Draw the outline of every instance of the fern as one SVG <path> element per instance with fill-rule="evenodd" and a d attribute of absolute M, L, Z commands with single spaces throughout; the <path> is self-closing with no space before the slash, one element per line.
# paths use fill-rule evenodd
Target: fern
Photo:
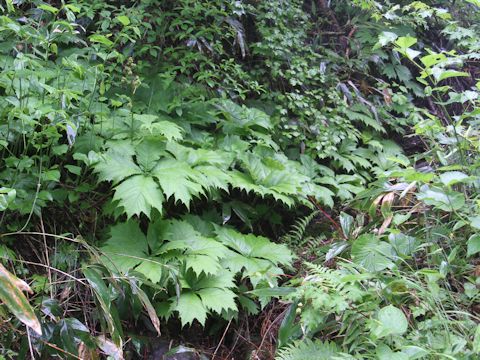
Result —
<path fill-rule="evenodd" d="M 294 342 L 285 348 L 279 350 L 275 358 L 277 360 L 332 360 L 341 358 L 337 347 L 334 343 L 324 342 L 317 340 L 313 341 L 306 339 L 308 340 Z"/>
<path fill-rule="evenodd" d="M 305 263 L 308 268 L 308 272 L 300 285 L 293 294 L 288 295 L 286 298 L 291 301 L 297 301 L 308 306 L 300 307 L 300 322 L 303 332 L 306 334 L 317 331 L 319 324 L 325 323 L 328 317 L 334 314 L 342 315 L 350 309 L 365 294 L 357 282 L 348 280 L 348 274 L 336 269 L 332 269 L 317 265 Z"/>
<path fill-rule="evenodd" d="M 282 241 L 292 246 L 297 246 L 303 242 L 308 227 L 311 223 L 316 217 L 319 213 L 319 211 L 314 211 L 302 218 L 297 219 L 291 230 L 289 231 L 287 235 L 283 237 Z"/>

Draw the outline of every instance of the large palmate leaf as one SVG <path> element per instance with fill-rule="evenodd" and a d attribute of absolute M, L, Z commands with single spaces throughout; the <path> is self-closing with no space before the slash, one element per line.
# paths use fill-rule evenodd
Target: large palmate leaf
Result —
<path fill-rule="evenodd" d="M 253 258 L 253 257 L 265 259 L 275 264 L 287 265 L 292 261 L 293 255 L 289 249 L 284 245 L 273 243 L 265 237 L 257 236 L 251 234 L 245 235 L 229 228 L 223 227 L 216 227 L 216 232 L 219 240 L 230 248 L 246 257 Z"/>
<path fill-rule="evenodd" d="M 226 118 L 226 121 L 222 123 L 225 132 L 229 134 L 241 133 L 245 133 L 254 128 L 257 127 L 263 130 L 268 130 L 272 128 L 272 124 L 269 116 L 259 109 L 245 107 L 237 104 L 229 100 L 222 100 L 217 106 L 222 112 Z"/>
<path fill-rule="evenodd" d="M 197 148 L 188 147 L 175 142 L 168 142 L 166 148 L 169 153 L 173 154 L 176 159 L 188 163 L 190 166 L 195 167 L 199 165 L 210 165 L 224 169 L 228 168 L 234 160 L 234 154 L 220 149 L 211 150 L 209 149 Z"/>
<path fill-rule="evenodd" d="M 283 273 L 278 265 L 287 265 L 291 263 L 293 255 L 285 245 L 275 244 L 271 242 L 266 238 L 258 236 L 242 234 L 232 229 L 217 226 L 215 231 L 219 240 L 224 244 L 231 249 L 227 256 L 223 261 L 226 267 L 235 273 L 243 271 L 244 275 L 249 277 L 254 287 L 263 280 L 268 282 L 272 286 L 276 284 L 276 278 Z"/>
<path fill-rule="evenodd" d="M 130 219 L 130 221 L 112 226 L 110 232 L 110 237 L 101 249 L 104 254 L 105 258 L 104 262 L 106 266 L 110 268 L 114 271 L 118 271 L 126 273 L 135 268 L 147 255 L 147 243 L 146 238 L 136 222 Z"/>
<path fill-rule="evenodd" d="M 204 326 L 207 315 L 207 310 L 199 296 L 193 292 L 189 291 L 181 294 L 174 308 L 175 311 L 178 311 L 183 326 L 193 323 L 195 319 L 199 321 Z"/>
<path fill-rule="evenodd" d="M 159 117 L 155 115 L 145 114 L 134 114 L 133 116 L 140 124 L 139 129 L 144 132 L 150 135 L 160 135 L 164 137 L 168 141 L 174 140 L 178 140 L 182 139 L 183 129 L 174 123 L 170 121 L 163 120 L 159 120 Z"/>
<path fill-rule="evenodd" d="M 393 266 L 395 257 L 393 247 L 388 243 L 381 241 L 373 234 L 363 234 L 352 245 L 351 255 L 354 262 L 362 266 L 368 271 L 380 271 Z"/>
<path fill-rule="evenodd" d="M 135 271 L 145 276 L 149 280 L 154 284 L 160 283 L 160 281 L 168 276 L 169 265 L 167 264 L 165 259 L 161 257 L 150 256 L 143 259 L 141 261 L 135 269 Z"/>
<path fill-rule="evenodd" d="M 176 200 L 180 200 L 185 205 L 189 207 L 190 202 L 193 198 L 203 194 L 203 188 L 198 182 L 197 173 L 188 163 L 172 159 L 164 159 L 159 162 L 153 171 L 154 176 L 157 178 L 167 198 L 173 196 Z"/>
<path fill-rule="evenodd" d="M 151 209 L 154 208 L 162 213 L 164 197 L 158 185 L 151 176 L 140 175 L 136 175 L 127 179 L 115 188 L 115 194 L 113 199 L 119 201 L 119 205 L 123 206 L 125 212 L 129 218 L 135 215 L 139 216 L 142 212 L 148 217 L 150 217 Z"/>
<path fill-rule="evenodd" d="M 158 161 L 161 157 L 166 155 L 164 150 L 165 146 L 164 142 L 157 139 L 144 139 L 140 144 L 135 147 L 135 155 L 136 161 L 145 173 L 149 173 L 155 166 Z"/>
<path fill-rule="evenodd" d="M 200 275 L 202 272 L 206 274 L 217 274 L 221 267 L 219 260 L 226 256 L 227 250 L 225 246 L 215 239 L 205 237 L 195 230 L 192 225 L 185 221 L 174 220 L 172 221 L 164 222 L 164 238 L 169 241 L 161 246 L 157 252 L 159 254 L 165 254 L 169 252 L 176 251 L 175 257 L 184 263 L 187 269 L 192 269 L 195 274 Z"/>
<path fill-rule="evenodd" d="M 211 288 L 204 288 L 197 291 L 197 293 L 200 297 L 206 308 L 211 311 L 221 315 L 222 311 L 231 310 L 237 310 L 237 306 L 235 302 L 236 296 L 234 292 L 228 289 L 216 288 L 209 287 Z"/>
<path fill-rule="evenodd" d="M 150 255 L 148 250 L 147 239 L 135 221 L 130 220 L 125 223 L 118 224 L 112 227 L 110 231 L 110 237 L 107 241 L 104 246 L 100 249 L 104 255 L 103 262 L 109 269 L 115 272 L 128 273 L 135 271 L 141 274 L 154 283 L 158 283 L 162 278 L 168 267 L 164 258 Z M 155 241 L 160 241 L 156 237 Z"/>
<path fill-rule="evenodd" d="M 102 155 L 102 161 L 98 162 L 94 167 L 94 171 L 99 174 L 99 181 L 110 181 L 117 183 L 130 176 L 142 173 L 141 169 L 134 163 L 130 153 L 126 153 L 118 150 L 111 150 Z"/>
<path fill-rule="evenodd" d="M 203 325 L 209 312 L 214 312 L 220 314 L 225 311 L 231 310 L 236 311 L 237 307 L 235 302 L 236 294 L 230 289 L 234 287 L 233 274 L 226 269 L 215 276 L 209 275 L 202 275 L 198 276 L 190 272 L 184 273 L 183 281 L 185 290 L 181 293 L 177 304 L 176 299 L 172 299 L 173 303 L 171 309 L 173 311 L 178 311 L 183 326 L 192 322 L 196 319 Z"/>
<path fill-rule="evenodd" d="M 154 140 L 147 140 L 138 145 L 134 150 L 131 144 L 123 142 L 113 143 L 114 148 L 108 151 L 102 156 L 100 161 L 95 164 L 94 169 L 98 173 L 100 181 L 111 181 L 116 185 L 114 199 L 122 206 L 129 219 L 134 215 L 138 216 L 143 213 L 149 218 L 153 207 L 162 213 L 163 208 L 164 196 L 161 190 L 153 178 L 147 174 L 156 164 L 163 151 L 160 143 Z M 137 163 L 132 159 L 135 154 Z"/>
<path fill-rule="evenodd" d="M 168 279 L 173 265 L 169 263 L 169 258 L 149 254 L 149 246 L 152 247 L 158 242 L 164 241 L 158 236 L 161 234 L 149 229 L 148 237 L 155 239 L 150 239 L 147 244 L 147 239 L 136 222 L 131 219 L 125 223 L 121 223 L 111 227 L 110 237 L 104 245 L 100 249 L 104 255 L 102 259 L 105 266 L 114 272 L 127 273 L 134 271 L 143 275 L 149 280 L 154 283 L 158 283 L 163 279 Z M 156 228 L 155 223 L 151 228 Z"/>
<path fill-rule="evenodd" d="M 294 205 L 295 198 L 300 194 L 302 175 L 298 174 L 294 175 L 280 164 L 278 162 L 261 160 L 260 157 L 252 154 L 248 154 L 241 157 L 242 161 L 242 166 L 245 172 L 235 171 L 231 172 L 231 186 L 244 190 L 247 192 L 253 192 L 262 197 L 268 196 L 272 196 L 275 200 L 280 201 L 290 206 Z"/>
<path fill-rule="evenodd" d="M 232 178 L 230 173 L 220 168 L 213 166 L 209 166 L 203 165 L 201 166 L 196 166 L 195 169 L 198 173 L 197 174 L 197 178 L 201 183 L 203 187 L 209 190 L 216 189 L 220 189 L 228 192 L 228 185 L 232 182 Z"/>

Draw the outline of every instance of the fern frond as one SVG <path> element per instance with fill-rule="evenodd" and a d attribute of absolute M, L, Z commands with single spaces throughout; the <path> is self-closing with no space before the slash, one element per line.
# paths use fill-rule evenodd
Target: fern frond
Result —
<path fill-rule="evenodd" d="M 325 235 L 321 234 L 323 235 L 317 236 L 309 236 L 304 239 L 301 243 L 300 246 L 304 248 L 306 253 L 314 253 L 318 252 L 318 248 L 321 246 L 323 241 L 325 241 Z"/>
<path fill-rule="evenodd" d="M 318 214 L 318 211 L 315 211 L 310 214 L 302 218 L 297 219 L 291 230 L 284 237 L 282 242 L 286 243 L 291 246 L 294 245 L 300 245 L 303 241 L 308 227 Z"/>
<path fill-rule="evenodd" d="M 339 355 L 337 346 L 333 343 L 319 341 L 319 340 L 314 341 L 308 340 L 303 341 L 297 341 L 283 349 L 279 350 L 275 359 L 278 360 L 330 360 L 335 359 L 337 355 Z"/>

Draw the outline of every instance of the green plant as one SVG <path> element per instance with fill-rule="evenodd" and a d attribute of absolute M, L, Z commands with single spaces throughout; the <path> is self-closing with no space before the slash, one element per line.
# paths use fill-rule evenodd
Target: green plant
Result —
<path fill-rule="evenodd" d="M 292 303 L 279 331 L 279 345 L 283 347 L 296 338 L 318 338 L 335 342 L 344 352 L 361 358 L 400 359 L 429 358 L 475 358 L 478 354 L 478 327 L 476 315 L 466 311 L 477 296 L 477 278 L 468 275 L 475 267 L 475 255 L 478 251 L 477 243 L 478 183 L 477 159 L 478 149 L 476 138 L 465 134 L 477 134 L 478 88 L 456 92 L 450 80 L 470 77 L 469 73 L 462 70 L 463 61 L 471 55 L 458 55 L 453 52 L 438 53 L 427 48 L 427 56 L 412 47 L 417 44 L 417 39 L 388 33 L 389 40 L 384 43 L 386 34 L 379 36 L 383 46 L 391 44 L 392 50 L 410 60 L 418 70 L 417 79 L 433 102 L 435 113 L 422 111 L 424 119 L 415 125 L 416 134 L 422 137 L 427 150 L 411 158 L 394 156 L 389 157 L 398 164 L 397 168 L 377 173 L 378 180 L 358 195 L 354 203 L 359 211 L 368 213 L 371 221 L 364 226 L 353 230 L 353 217 L 342 213 L 340 220 L 343 235 L 347 235 L 347 243 L 338 253 L 336 243 L 330 247 L 337 261 L 333 270 L 320 265 L 308 265 L 307 274 L 291 284 L 297 286 L 297 290 L 284 298 Z M 311 344 L 297 343 L 286 350 L 300 352 Z M 306 224 L 301 222 L 296 233 L 302 238 Z M 318 251 L 320 259 L 325 261 L 330 252 Z M 344 251 L 349 244 L 349 255 Z"/>
<path fill-rule="evenodd" d="M 319 341 L 311 342 L 313 341 L 307 341 L 303 342 L 297 343 L 285 349 L 281 350 L 278 354 L 276 358 L 280 360 L 295 360 L 320 359 L 318 360 L 327 359 L 342 359 L 345 357 L 341 357 L 335 345 L 328 343 L 323 343 Z"/>
<path fill-rule="evenodd" d="M 9 0 L 0 4 L 0 217 L 0 257 L 6 286 L 1 296 L 7 307 L 0 307 L 0 358 L 123 358 L 153 356 L 152 336 L 214 350 L 213 357 L 235 358 L 254 346 L 256 355 L 272 356 L 277 344 L 279 358 L 476 358 L 479 352 L 478 299 L 479 210 L 478 195 L 478 49 L 478 1 L 266 1 L 189 0 L 129 2 Z M 33 291 L 27 300 L 11 283 Z M 10 300 L 22 302 L 22 312 Z M 24 323 L 39 332 L 24 330 Z"/>

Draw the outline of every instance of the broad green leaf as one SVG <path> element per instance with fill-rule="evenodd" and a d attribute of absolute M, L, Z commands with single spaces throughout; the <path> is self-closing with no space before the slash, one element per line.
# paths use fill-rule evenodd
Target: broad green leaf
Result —
<path fill-rule="evenodd" d="M 55 15 L 56 14 L 60 11 L 56 8 L 47 4 L 42 4 L 37 7 L 43 10 L 47 11 Z"/>
<path fill-rule="evenodd" d="M 162 257 L 147 257 L 142 259 L 138 266 L 134 270 L 142 274 L 149 280 L 153 283 L 159 283 L 165 270 L 166 266 Z"/>
<path fill-rule="evenodd" d="M 398 35 L 392 32 L 384 31 L 379 35 L 378 41 L 379 45 L 383 47 L 391 43 L 397 39 L 398 37 Z"/>
<path fill-rule="evenodd" d="M 285 265 L 290 263 L 293 259 L 293 255 L 289 249 L 285 245 L 272 243 L 267 238 L 250 234 L 246 235 L 240 233 L 232 229 L 221 227 L 217 227 L 216 232 L 219 239 L 222 243 L 243 255 L 244 256 L 252 258 L 262 258 L 270 261 L 275 264 L 280 264 Z"/>
<path fill-rule="evenodd" d="M 248 133 L 248 130 L 257 127 L 267 130 L 272 129 L 272 124 L 269 116 L 259 109 L 253 108 L 248 108 L 245 106 L 241 106 L 229 100 L 224 100 L 217 106 L 224 114 L 227 119 L 223 124 L 225 133 L 230 134 L 235 134 Z"/>
<path fill-rule="evenodd" d="M 387 305 L 389 306 L 384 307 L 378 312 L 377 319 L 378 323 L 376 328 L 374 329 L 373 334 L 378 338 L 382 338 L 391 335 L 403 335 L 407 331 L 408 327 L 408 323 L 407 319 L 402 311 L 392 305 Z"/>
<path fill-rule="evenodd" d="M 205 307 L 209 310 L 216 312 L 217 314 L 221 314 L 223 310 L 224 311 L 232 310 L 234 311 L 238 310 L 235 301 L 236 296 L 234 292 L 228 289 L 212 288 L 203 288 L 205 289 L 200 289 L 197 293 L 201 299 Z"/>
<path fill-rule="evenodd" d="M 395 41 L 395 45 L 397 46 L 396 50 L 411 60 L 412 60 L 422 53 L 416 50 L 410 48 L 417 43 L 417 39 L 412 37 L 406 36 L 408 37 L 400 37 L 396 40 Z"/>
<path fill-rule="evenodd" d="M 354 222 L 354 218 L 350 215 L 346 213 L 342 212 L 341 212 L 339 217 L 340 223 L 342 230 L 343 234 L 347 237 L 350 236 L 351 231 L 353 230 L 352 227 L 352 226 Z"/>
<path fill-rule="evenodd" d="M 301 187 L 304 195 L 312 196 L 318 201 L 322 204 L 330 208 L 334 207 L 334 202 L 333 200 L 335 193 L 326 187 L 312 183 L 313 182 L 307 182 Z M 334 182 L 333 178 L 331 182 Z M 336 184 L 332 186 L 336 186 Z"/>
<path fill-rule="evenodd" d="M 161 121 L 154 123 L 152 126 L 153 131 L 161 133 L 168 141 L 176 140 L 180 140 L 183 138 L 183 134 L 184 130 L 182 128 L 175 124 L 169 121 Z"/>
<path fill-rule="evenodd" d="M 151 171 L 155 166 L 158 161 L 165 153 L 163 143 L 159 141 L 152 139 L 148 139 L 143 141 L 135 149 L 136 161 L 143 170 L 143 171 L 147 173 Z"/>
<path fill-rule="evenodd" d="M 480 253 L 480 234 L 474 234 L 468 239 L 467 246 L 467 255 L 470 256 L 477 254 L 479 251 Z"/>
<path fill-rule="evenodd" d="M 5 211 L 14 200 L 15 200 L 16 196 L 16 190 L 14 189 L 2 187 L 0 189 L 0 212 Z"/>
<path fill-rule="evenodd" d="M 408 359 L 411 360 L 422 359 L 426 358 L 429 354 L 429 351 L 428 351 L 424 348 L 417 346 L 411 345 L 407 345 L 409 346 L 402 346 L 402 353 L 404 353 L 408 355 Z"/>
<path fill-rule="evenodd" d="M 102 160 L 97 163 L 94 167 L 94 171 L 99 174 L 99 181 L 113 181 L 115 184 L 126 178 L 130 176 L 142 173 L 141 169 L 135 164 L 130 156 L 119 151 L 110 150 L 102 156 Z"/>
<path fill-rule="evenodd" d="M 251 235 L 244 235 L 231 229 L 216 227 L 218 238 L 225 245 L 232 249 L 222 261 L 225 267 L 236 273 L 243 272 L 243 275 L 249 277 L 252 284 L 255 288 L 261 281 L 267 282 L 269 286 L 276 286 L 278 277 L 284 273 L 278 266 L 281 265 L 289 265 L 294 257 L 286 246 L 272 243 L 268 239 Z"/>
<path fill-rule="evenodd" d="M 207 310 L 198 295 L 192 292 L 187 291 L 182 293 L 178 299 L 176 306 L 174 306 L 174 310 L 178 311 L 181 321 L 182 327 L 189 324 L 193 324 L 194 319 L 198 320 L 201 325 L 204 325 L 207 315 Z M 176 302 L 176 299 L 172 300 Z"/>
<path fill-rule="evenodd" d="M 400 233 L 397 234 L 391 233 L 388 238 L 390 243 L 393 247 L 396 253 L 401 256 L 408 256 L 412 254 L 415 250 L 416 246 L 416 238 Z"/>
<path fill-rule="evenodd" d="M 221 189 L 228 192 L 229 188 L 229 184 L 232 180 L 230 174 L 226 171 L 218 167 L 214 166 L 196 166 L 195 169 L 198 173 L 198 178 L 201 179 L 201 182 L 204 187 L 210 189 Z"/>
<path fill-rule="evenodd" d="M 100 43 L 107 46 L 107 47 L 111 47 L 114 43 L 105 36 L 100 34 L 94 34 L 89 37 L 89 40 L 94 43 Z"/>
<path fill-rule="evenodd" d="M 202 272 L 208 275 L 210 274 L 212 275 L 217 274 L 221 267 L 220 262 L 210 256 L 206 255 L 187 254 L 187 255 L 179 258 L 184 260 L 185 265 L 188 269 L 192 269 L 199 276 Z"/>
<path fill-rule="evenodd" d="M 194 281 L 190 283 L 191 287 L 197 289 L 211 288 L 228 289 L 235 288 L 236 286 L 234 279 L 234 275 L 237 275 L 225 268 L 223 271 L 214 276 L 208 275 L 194 276 Z"/>
<path fill-rule="evenodd" d="M 470 177 L 466 174 L 460 171 L 451 171 L 440 174 L 440 180 L 444 185 L 449 186 L 459 183 L 463 182 L 464 180 L 469 178 Z"/>
<path fill-rule="evenodd" d="M 473 345 L 473 352 L 480 355 L 480 325 L 477 325 L 474 336 Z M 480 3 L 479 4 L 480 6 Z"/>
<path fill-rule="evenodd" d="M 431 54 L 424 56 L 420 58 L 421 62 L 423 63 L 426 68 L 431 67 L 436 65 L 439 63 L 440 63 L 446 59 L 446 58 L 445 54 L 443 54 L 431 53 Z"/>
<path fill-rule="evenodd" d="M 454 77 L 469 77 L 470 75 L 469 73 L 460 71 L 445 69 L 441 67 L 436 67 L 431 68 L 431 72 L 435 79 L 435 80 L 439 82 L 446 79 Z"/>
<path fill-rule="evenodd" d="M 175 200 L 180 200 L 188 208 L 193 197 L 197 197 L 204 193 L 201 185 L 196 182 L 196 171 L 190 167 L 187 163 L 171 159 L 160 160 L 160 162 L 153 171 L 154 176 L 157 178 L 167 198 L 167 199 L 174 195 Z"/>
<path fill-rule="evenodd" d="M 239 294 L 238 297 L 238 301 L 240 305 L 241 308 L 249 315 L 254 315 L 258 314 L 259 310 L 259 307 L 255 301 L 254 301 L 249 297 Z"/>
<path fill-rule="evenodd" d="M 167 141 L 177 140 L 181 140 L 183 137 L 183 129 L 174 123 L 170 121 L 163 120 L 159 121 L 158 116 L 154 115 L 144 114 L 133 114 L 134 119 L 141 122 L 140 129 L 152 135 L 160 135 L 164 137 Z"/>
<path fill-rule="evenodd" d="M 301 187 L 301 181 L 305 181 L 309 180 L 308 178 L 297 174 L 294 178 L 290 172 L 282 168 L 284 166 L 274 162 L 266 163 L 258 156 L 250 153 L 242 156 L 242 162 L 246 172 L 234 171 L 230 173 L 232 186 L 249 192 L 252 191 L 262 197 L 271 196 L 275 199 L 284 203 L 291 207 L 294 203 L 294 196 L 298 194 Z"/>
<path fill-rule="evenodd" d="M 399 47 L 403 49 L 409 48 L 417 43 L 417 39 L 413 37 L 407 36 L 405 37 L 399 37 L 396 41 L 395 39 L 395 44 Z"/>
<path fill-rule="evenodd" d="M 239 171 L 232 171 L 231 175 L 232 187 L 240 189 L 246 191 L 247 193 L 251 191 L 255 193 L 263 195 L 264 193 L 262 187 L 258 185 L 256 181 L 252 179 L 249 175 L 242 173 Z"/>
<path fill-rule="evenodd" d="M 411 60 L 415 59 L 415 58 L 421 54 L 421 52 L 410 48 L 406 48 L 408 49 L 405 49 L 405 53 L 407 57 Z"/>
<path fill-rule="evenodd" d="M 100 250 L 105 254 L 103 263 L 112 270 L 127 273 L 140 263 L 141 263 L 146 256 L 147 250 L 147 245 L 146 238 L 136 222 L 130 219 L 128 222 L 122 223 L 112 226 L 110 233 L 110 238 Z"/>
<path fill-rule="evenodd" d="M 72 165 L 65 165 L 64 167 L 71 173 L 76 175 L 80 175 L 82 171 L 82 168 L 78 166 Z"/>
<path fill-rule="evenodd" d="M 372 272 L 381 271 L 387 268 L 390 268 L 394 266 L 393 260 L 395 259 L 394 250 L 390 244 L 379 240 L 374 234 L 363 234 L 353 243 L 351 253 L 352 258 L 355 263 L 362 266 L 368 271 Z"/>
<path fill-rule="evenodd" d="M 376 350 L 376 353 L 378 360 L 410 360 L 410 358 L 407 354 L 399 352 L 393 352 L 388 346 L 384 344 L 379 344 Z"/>
<path fill-rule="evenodd" d="M 450 212 L 459 210 L 464 206 L 465 202 L 465 198 L 463 194 L 458 192 L 452 191 L 445 191 L 441 189 L 437 188 L 431 188 L 427 186 L 422 186 L 421 191 L 417 194 L 417 198 L 425 203 L 425 204 L 433 206 L 444 211 Z"/>
<path fill-rule="evenodd" d="M 38 334 L 38 335 L 42 335 L 42 330 L 41 325 L 27 299 L 22 291 L 32 292 L 32 291 L 26 282 L 16 277 L 11 273 L 0 263 L 0 299 L 19 320 Z"/>
<path fill-rule="evenodd" d="M 399 80 L 403 81 L 404 83 L 409 82 L 412 78 L 412 74 L 409 68 L 403 65 L 396 65 L 395 67 L 395 71 Z M 414 51 L 410 49 L 409 49 L 407 50 Z"/>
<path fill-rule="evenodd" d="M 290 304 L 286 314 L 282 320 L 278 332 L 278 348 L 281 348 L 285 346 L 297 336 L 299 332 L 300 328 L 299 324 L 294 324 L 297 316 L 296 312 L 299 300 L 297 300 Z"/>
<path fill-rule="evenodd" d="M 480 230 L 480 216 L 469 217 L 470 225 L 471 227 L 475 229 Z"/>
<path fill-rule="evenodd" d="M 150 217 L 151 209 L 154 208 L 158 210 L 161 214 L 163 210 L 163 206 L 164 198 L 162 192 L 157 184 L 152 177 L 141 175 L 136 175 L 127 179 L 115 188 L 115 194 L 113 199 L 119 201 L 119 205 L 123 206 L 123 207 L 128 219 L 134 215 L 140 216 L 142 212 L 148 217 Z"/>
<path fill-rule="evenodd" d="M 127 26 L 130 24 L 130 20 L 127 16 L 123 15 L 119 16 L 116 17 L 116 18 L 122 25 Z"/>
<path fill-rule="evenodd" d="M 223 244 L 216 240 L 204 237 L 192 227 L 192 225 L 185 221 L 172 220 L 166 223 L 163 236 L 165 240 L 169 240 L 160 247 L 157 252 L 164 255 L 170 251 L 180 251 L 181 255 L 177 255 L 177 258 L 183 262 L 187 269 L 192 269 L 198 276 L 202 273 L 216 275 L 221 267 L 219 260 L 226 255 L 227 249 Z"/>

